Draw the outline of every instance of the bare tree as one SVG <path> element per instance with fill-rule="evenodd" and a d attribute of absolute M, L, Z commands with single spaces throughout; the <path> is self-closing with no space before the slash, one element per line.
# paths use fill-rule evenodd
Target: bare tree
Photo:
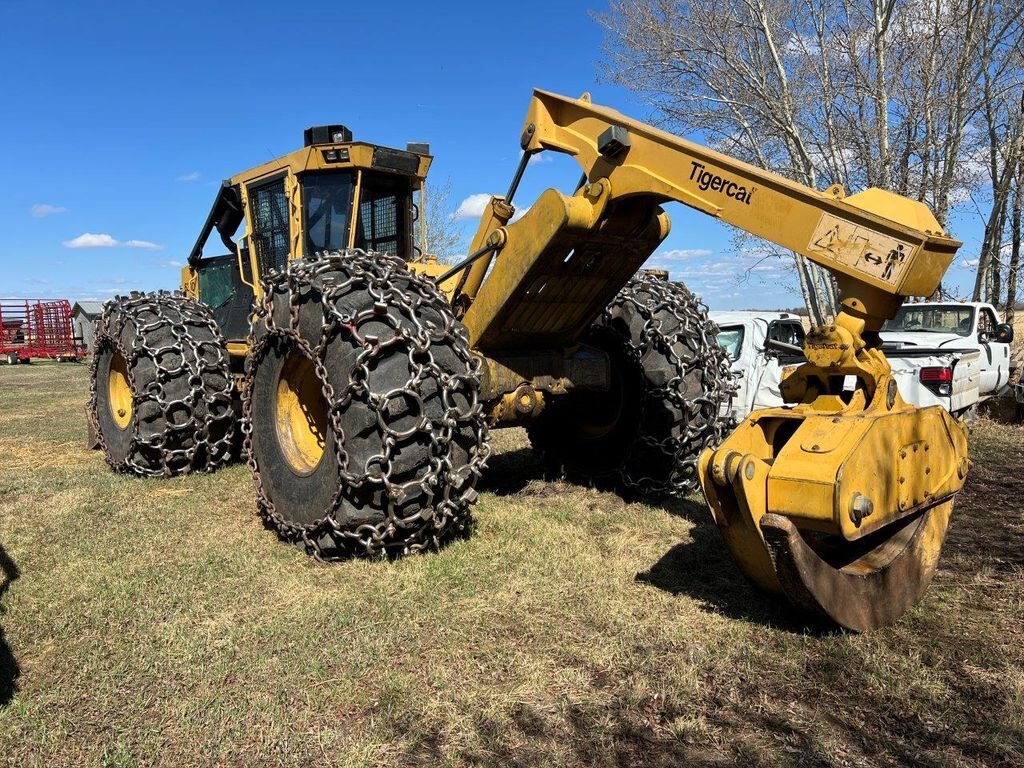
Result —
<path fill-rule="evenodd" d="M 813 148 L 806 140 L 800 114 L 807 99 L 805 78 L 792 79 L 787 62 L 794 35 L 779 22 L 801 3 L 782 0 L 738 0 L 721 3 L 703 2 L 666 2 L 662 0 L 620 0 L 612 4 L 610 12 L 597 18 L 609 30 L 612 64 L 607 71 L 612 80 L 643 92 L 659 109 L 670 127 L 701 132 L 729 153 L 765 168 L 775 169 L 803 183 L 816 186 L 818 180 Z M 803 297 L 813 319 L 818 323 L 835 311 L 834 291 L 827 274 L 799 256 L 794 257 Z"/>
<path fill-rule="evenodd" d="M 985 222 L 985 230 L 973 292 L 974 300 L 998 300 L 998 287 L 1007 226 L 1012 230 L 1015 212 L 1011 212 L 1010 199 L 1019 193 L 1021 165 L 1024 159 L 1024 52 L 1021 48 L 1020 5 L 1014 9 L 998 7 L 1005 14 L 1012 14 L 1005 19 L 995 15 L 995 10 L 990 11 L 991 23 L 996 31 L 988 45 L 993 51 L 988 67 L 983 71 L 981 80 L 982 116 L 981 126 L 986 140 L 985 146 L 991 203 Z M 1004 26 L 1014 33 L 1008 36 L 998 34 Z M 1008 286 L 1012 279 L 1015 291 L 1016 279 L 1008 274 Z"/>
<path fill-rule="evenodd" d="M 422 249 L 425 241 L 425 252 L 421 256 L 433 256 L 443 263 L 453 263 L 462 252 L 463 240 L 463 233 L 454 218 L 454 207 L 451 200 L 451 181 L 449 177 L 442 184 L 426 186 L 420 197 L 418 216 L 415 228 L 416 246 Z"/>
<path fill-rule="evenodd" d="M 983 135 L 977 126 L 984 104 L 981 88 L 987 72 L 1006 85 L 1001 67 L 1020 32 L 1021 0 L 632 0 L 613 0 L 609 13 L 597 16 L 608 32 L 609 63 L 605 74 L 613 81 L 640 92 L 655 107 L 667 128 L 697 132 L 724 151 L 818 189 L 839 182 L 851 193 L 875 185 L 927 202 L 945 227 L 952 207 L 984 180 L 975 158 Z M 796 268 L 810 315 L 817 323 L 836 309 L 834 286 L 824 273 L 796 256 Z"/>
<path fill-rule="evenodd" d="M 1010 236 L 1010 258 L 1008 266 L 1006 303 L 1005 310 L 1006 322 L 1012 324 L 1014 320 L 1020 264 L 1021 247 L 1022 205 L 1022 191 L 1021 187 L 1024 182 L 1024 165 L 1018 163 L 1017 176 L 1013 197 Z"/>

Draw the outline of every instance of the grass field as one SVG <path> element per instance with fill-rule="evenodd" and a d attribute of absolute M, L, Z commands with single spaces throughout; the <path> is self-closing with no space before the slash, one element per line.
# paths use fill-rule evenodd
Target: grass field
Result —
<path fill-rule="evenodd" d="M 400 560 L 319 565 L 277 539 L 257 520 L 248 470 L 239 464 L 212 475 L 149 482 L 110 474 L 99 454 L 84 449 L 85 367 L 39 364 L 0 369 L 0 762 L 12 765 L 665 765 L 1022 765 L 1024 756 L 1024 429 L 981 420 L 972 437 L 975 466 L 956 513 L 939 573 L 924 601 L 894 627 L 863 636 L 803 627 L 781 603 L 752 591 L 730 560 L 701 500 L 644 504 L 565 484 L 542 482 L 521 433 L 500 433 L 471 536 L 437 553 Z"/>

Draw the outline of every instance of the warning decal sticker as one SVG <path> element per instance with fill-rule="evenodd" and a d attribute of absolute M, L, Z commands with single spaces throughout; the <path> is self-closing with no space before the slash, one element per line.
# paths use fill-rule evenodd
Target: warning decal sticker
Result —
<path fill-rule="evenodd" d="M 808 253 L 827 261 L 843 265 L 882 281 L 895 288 L 899 286 L 902 276 L 914 253 L 916 247 L 911 244 L 851 223 L 826 213 L 821 217 L 808 245 Z"/>

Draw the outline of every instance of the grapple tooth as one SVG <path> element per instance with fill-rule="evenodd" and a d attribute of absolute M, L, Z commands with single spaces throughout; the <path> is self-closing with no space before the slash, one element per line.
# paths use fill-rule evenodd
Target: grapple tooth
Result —
<path fill-rule="evenodd" d="M 830 553 L 821 555 L 813 549 L 793 522 L 784 516 L 768 513 L 761 518 L 760 528 L 782 592 L 794 604 L 810 613 L 822 616 L 843 627 L 863 632 L 893 623 L 921 598 L 933 576 L 949 522 L 953 501 L 949 500 L 908 519 L 900 520 L 863 541 L 844 542 Z"/>

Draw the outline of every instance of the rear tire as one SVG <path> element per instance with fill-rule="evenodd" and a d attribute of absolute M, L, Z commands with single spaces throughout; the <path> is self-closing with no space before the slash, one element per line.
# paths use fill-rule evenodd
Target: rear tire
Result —
<path fill-rule="evenodd" d="M 246 447 L 263 517 L 282 538 L 301 544 L 307 552 L 321 559 L 380 554 L 398 555 L 436 547 L 467 526 L 476 483 L 489 451 L 486 426 L 479 398 L 480 360 L 469 351 L 467 334 L 432 281 L 409 272 L 403 261 L 381 254 L 350 251 L 290 262 L 286 272 L 270 274 L 263 282 L 264 298 L 257 307 L 246 366 L 242 413 L 247 426 Z"/>
<path fill-rule="evenodd" d="M 530 441 L 551 474 L 564 475 L 573 480 L 634 493 L 684 495 L 698 487 L 697 461 L 703 449 L 717 445 L 728 430 L 727 415 L 733 389 L 728 359 L 717 341 L 717 328 L 708 320 L 706 308 L 681 284 L 641 274 L 624 287 L 592 327 L 585 341 L 607 351 L 611 362 L 611 387 L 609 392 L 574 392 L 554 399 L 528 428 Z"/>
<path fill-rule="evenodd" d="M 147 294 L 134 292 L 128 297 L 117 297 L 106 303 L 96 326 L 91 369 L 91 390 L 87 415 L 107 462 L 115 471 L 145 476 L 171 476 L 189 472 L 209 472 L 229 461 L 236 430 L 232 402 L 234 389 L 228 366 L 227 348 L 209 308 L 180 294 L 162 292 Z"/>

